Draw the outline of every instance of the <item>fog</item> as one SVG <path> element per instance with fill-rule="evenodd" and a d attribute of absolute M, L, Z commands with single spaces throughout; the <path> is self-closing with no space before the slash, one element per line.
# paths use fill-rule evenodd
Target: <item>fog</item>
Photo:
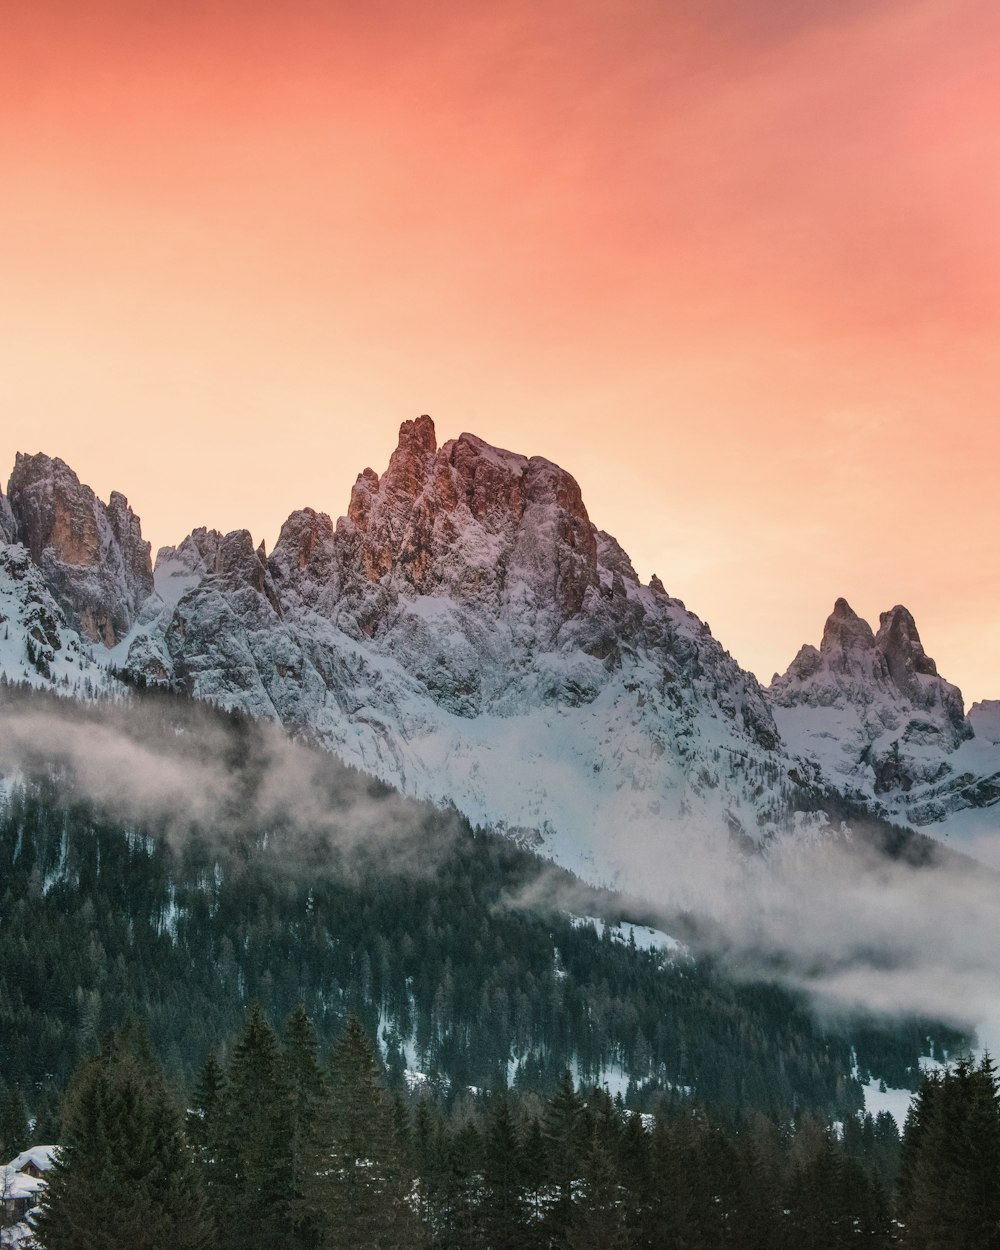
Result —
<path fill-rule="evenodd" d="M 980 863 L 943 852 L 927 867 L 884 857 L 857 828 L 823 828 L 819 818 L 751 853 L 735 850 L 721 830 L 672 824 L 590 831 L 590 841 L 618 863 L 630 918 L 647 921 L 722 958 L 736 976 L 773 978 L 809 992 L 820 1012 L 925 1015 L 977 1030 L 987 1042 L 1000 1037 L 1000 876 Z M 304 846 L 324 842 L 346 851 L 374 851 L 397 871 L 434 872 L 434 857 L 448 841 L 427 836 L 430 807 L 387 791 L 313 747 L 293 742 L 275 724 L 231 724 L 214 710 L 194 704 L 154 700 L 89 707 L 48 698 L 9 702 L 1 711 L 0 772 L 6 779 L 55 774 L 102 811 L 124 822 L 148 825 L 174 841 L 195 829 L 225 839 L 247 832 L 270 832 Z M 538 877 L 508 905 L 588 913 L 596 901 L 592 888 L 570 886 L 565 874 L 540 867 Z M 434 826 L 460 831 L 437 814 Z"/>
<path fill-rule="evenodd" d="M 734 848 L 725 829 L 705 823 L 656 823 L 623 813 L 590 842 L 596 858 L 631 902 L 635 916 L 724 960 L 733 975 L 749 979 L 774 978 L 809 993 L 818 1011 L 838 1016 L 862 1012 L 879 1016 L 924 1015 L 973 1030 L 995 1049 L 1000 1041 L 1000 873 L 917 835 L 898 858 L 889 858 L 881 848 L 885 827 L 829 820 L 821 814 L 802 819 L 796 831 L 777 836 L 754 850 Z M 553 899 L 565 910 L 581 912 L 588 901 L 554 877 L 536 881 L 511 903 L 530 907 Z"/>
<path fill-rule="evenodd" d="M 56 777 L 69 795 L 86 800 L 112 819 L 148 828 L 179 844 L 194 831 L 224 843 L 246 836 L 272 836 L 273 849 L 287 848 L 287 868 L 294 872 L 304 864 L 298 852 L 328 845 L 348 853 L 361 850 L 383 854 L 399 871 L 424 872 L 433 869 L 432 852 L 440 852 L 449 823 L 430 807 L 395 793 L 316 749 L 290 739 L 279 726 L 266 722 L 230 721 L 212 707 L 172 699 L 90 706 L 39 697 L 4 708 L 0 717 L 0 775 L 8 780 Z M 427 839 L 425 821 L 435 815 L 436 840 Z"/>

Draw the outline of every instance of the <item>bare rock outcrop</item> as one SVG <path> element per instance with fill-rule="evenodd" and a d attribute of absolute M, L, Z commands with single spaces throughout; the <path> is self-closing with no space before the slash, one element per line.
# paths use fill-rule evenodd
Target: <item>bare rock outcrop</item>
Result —
<path fill-rule="evenodd" d="M 768 692 L 778 727 L 789 746 L 814 760 L 835 785 L 847 786 L 854 798 L 869 798 L 888 804 L 893 813 L 914 820 L 930 811 L 925 801 L 930 792 L 937 798 L 962 771 L 961 748 L 975 733 L 965 714 L 961 691 L 939 675 L 935 662 L 926 654 L 911 613 L 900 604 L 881 614 L 877 633 L 840 598 L 826 623 L 820 647 L 803 646 L 784 675 L 776 676 Z"/>
<path fill-rule="evenodd" d="M 18 454 L 8 488 L 9 510 L 14 522 L 14 536 L 25 545 L 53 594 L 86 640 L 112 647 L 128 632 L 154 588 L 149 544 L 142 539 L 140 523 L 124 496 L 115 492 L 105 506 L 62 460 L 42 455 Z"/>

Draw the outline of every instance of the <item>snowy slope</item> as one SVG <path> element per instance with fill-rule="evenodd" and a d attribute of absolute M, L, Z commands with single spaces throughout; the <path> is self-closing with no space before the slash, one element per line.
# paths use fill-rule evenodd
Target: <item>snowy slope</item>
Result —
<path fill-rule="evenodd" d="M 410 794 L 454 804 L 476 823 L 498 825 L 594 880 L 640 887 L 651 870 L 668 877 L 696 837 L 705 871 L 726 856 L 732 839 L 745 845 L 800 828 L 825 785 L 945 833 L 955 814 L 986 811 L 999 759 L 996 710 L 986 706 L 967 722 L 958 691 L 938 677 L 904 608 L 889 613 L 878 636 L 839 603 L 820 649 L 806 648 L 767 695 L 659 580 L 643 586 L 616 541 L 591 523 L 574 478 L 547 460 L 502 451 L 467 433 L 438 447 L 430 418 L 405 422 L 385 473 L 363 472 L 339 521 L 307 507 L 290 515 L 270 556 L 244 531 L 197 530 L 151 562 L 135 516 L 119 494 L 104 506 L 60 460 L 19 456 L 8 499 L 0 499 L 0 595 L 2 672 L 83 695 L 126 678 L 168 683 L 192 695 L 273 719 Z"/>
<path fill-rule="evenodd" d="M 877 634 L 840 598 L 826 623 L 820 648 L 804 645 L 784 676 L 776 677 L 768 692 L 775 720 L 787 748 L 813 763 L 838 790 L 899 822 L 913 826 L 969 849 L 1000 831 L 1000 716 L 995 703 L 978 704 L 965 716 L 961 691 L 938 675 L 935 663 L 924 650 L 912 616 L 902 605 L 882 614 Z"/>

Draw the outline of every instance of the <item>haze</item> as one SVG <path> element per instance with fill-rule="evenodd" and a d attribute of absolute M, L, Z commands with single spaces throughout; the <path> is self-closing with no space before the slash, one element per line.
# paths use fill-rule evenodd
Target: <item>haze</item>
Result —
<path fill-rule="evenodd" d="M 995 873 L 953 855 L 931 870 L 864 852 L 864 842 L 799 833 L 777 839 L 762 857 L 736 857 L 725 830 L 658 822 L 639 828 L 614 821 L 590 832 L 602 862 L 622 856 L 622 885 L 639 895 L 643 916 L 659 914 L 667 931 L 674 931 L 678 908 L 688 911 L 700 934 L 698 948 L 714 950 L 734 973 L 752 979 L 778 979 L 806 990 L 822 1010 L 929 1016 L 977 1030 L 994 1048 L 1000 1033 L 1000 972 L 995 955 L 1000 939 Z M 79 796 L 132 828 L 159 830 L 182 845 L 194 827 L 223 844 L 252 830 L 275 834 L 278 846 L 299 847 L 305 858 L 290 853 L 287 869 L 306 863 L 318 837 L 345 853 L 348 869 L 354 852 L 376 850 L 393 872 L 431 873 L 462 826 L 438 813 L 432 838 L 423 823 L 433 809 L 388 791 L 374 793 L 364 775 L 349 771 L 325 754 L 291 742 L 278 727 L 262 722 L 236 740 L 220 716 L 195 702 L 173 713 L 155 704 L 81 705 L 55 699 L 7 706 L 0 746 L 0 805 L 13 779 L 56 775 L 69 796 Z M 539 872 L 509 904 L 593 914 L 594 891 L 540 861 Z"/>
<path fill-rule="evenodd" d="M 112 488 L 127 492 L 156 548 L 200 525 L 249 528 L 271 546 L 288 511 L 306 504 L 340 515 L 357 471 L 385 467 L 400 420 L 430 411 L 443 440 L 467 428 L 494 443 L 555 460 L 579 478 L 592 520 L 618 537 L 644 577 L 655 572 L 765 681 L 819 632 L 837 594 L 870 619 L 898 601 L 913 610 L 928 650 L 969 699 L 1000 695 L 995 542 L 1000 360 L 1000 79 L 1000 9 L 985 0 L 703 0 L 497 0 L 493 4 L 227 0 L 163 4 L 16 0 L 3 6 L 0 44 L 3 282 L 0 286 L 0 474 L 20 449 L 63 456 L 105 499 Z"/>

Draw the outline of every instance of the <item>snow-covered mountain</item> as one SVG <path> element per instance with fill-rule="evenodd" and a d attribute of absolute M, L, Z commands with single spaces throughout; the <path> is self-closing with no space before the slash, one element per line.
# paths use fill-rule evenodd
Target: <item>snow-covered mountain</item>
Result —
<path fill-rule="evenodd" d="M 842 600 L 838 599 L 825 626 L 820 647 L 803 646 L 784 675 L 775 677 L 768 693 L 776 723 L 788 749 L 813 761 L 834 786 L 853 799 L 891 815 L 895 820 L 946 836 L 993 830 L 1000 824 L 1000 704 L 991 701 L 975 705 L 966 716 L 961 691 L 938 674 L 935 662 L 925 652 L 911 613 L 900 604 L 881 614 L 877 633 Z"/>
<path fill-rule="evenodd" d="M 270 556 L 247 533 L 198 530 L 158 555 L 154 574 L 136 517 L 121 494 L 105 505 L 59 460 L 19 454 L 7 498 L 0 497 L 0 601 L 3 671 L 80 694 L 124 677 L 169 683 L 196 696 L 274 719 L 411 794 L 453 803 L 471 818 L 545 845 L 561 862 L 606 880 L 634 881 L 635 869 L 676 853 L 678 832 L 722 853 L 731 837 L 755 840 L 795 826 L 829 782 L 915 822 L 936 819 L 935 788 L 955 779 L 952 763 L 975 746 L 979 784 L 1000 770 L 997 742 L 964 718 L 960 693 L 936 676 L 904 608 L 887 615 L 877 637 L 840 601 L 819 651 L 806 647 L 768 696 L 657 578 L 643 586 L 618 542 L 591 523 L 574 478 L 550 461 L 500 450 L 467 433 L 439 447 L 427 416 L 403 423 L 397 447 L 381 477 L 368 468 L 357 478 L 346 515 L 337 520 L 308 508 L 290 515 Z M 970 797 L 969 783 L 939 797 L 945 816 Z M 987 709 L 979 718 L 994 733 L 1000 717 Z"/>

